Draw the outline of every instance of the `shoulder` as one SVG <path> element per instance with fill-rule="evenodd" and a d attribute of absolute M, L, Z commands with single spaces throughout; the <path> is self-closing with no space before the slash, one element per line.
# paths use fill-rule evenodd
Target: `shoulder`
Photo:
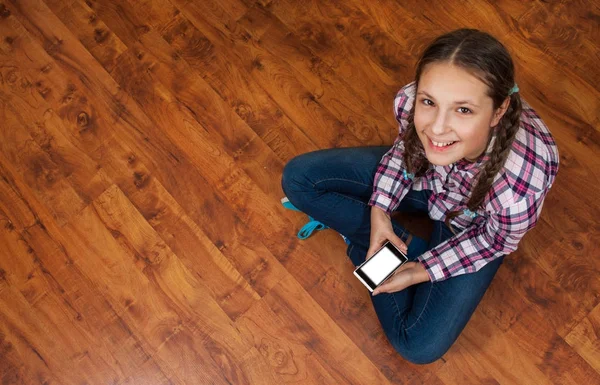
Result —
<path fill-rule="evenodd" d="M 415 97 L 416 93 L 416 83 L 413 81 L 400 89 L 397 93 L 394 99 L 394 113 L 397 121 L 401 124 L 405 124 L 408 115 L 414 104 Z"/>
<path fill-rule="evenodd" d="M 559 158 L 557 145 L 547 126 L 529 104 L 522 99 L 523 109 L 521 115 L 520 125 L 506 162 L 503 168 L 497 177 L 494 190 L 505 196 L 499 200 L 511 205 L 531 197 L 543 195 L 549 190 L 554 182 L 558 170 Z"/>

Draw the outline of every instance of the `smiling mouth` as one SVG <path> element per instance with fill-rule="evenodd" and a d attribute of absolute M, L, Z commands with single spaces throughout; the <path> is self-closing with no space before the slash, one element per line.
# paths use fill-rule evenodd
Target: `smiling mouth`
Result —
<path fill-rule="evenodd" d="M 448 149 L 458 142 L 459 141 L 444 141 L 446 142 L 436 141 L 432 140 L 429 136 L 426 136 L 427 139 L 431 148 L 438 151 L 442 151 Z"/>
<path fill-rule="evenodd" d="M 456 141 L 446 142 L 437 142 L 430 139 L 431 143 L 436 147 L 441 148 L 448 147 L 456 143 Z"/>

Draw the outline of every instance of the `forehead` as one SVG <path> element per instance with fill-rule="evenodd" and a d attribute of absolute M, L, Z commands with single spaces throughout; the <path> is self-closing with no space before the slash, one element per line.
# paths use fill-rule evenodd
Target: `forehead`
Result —
<path fill-rule="evenodd" d="M 487 100 L 491 102 L 491 97 L 488 96 L 488 86 L 481 80 L 470 72 L 464 69 L 448 63 L 433 63 L 426 66 L 423 71 L 419 80 L 418 92 L 425 92 L 438 100 L 451 103 L 455 101 L 464 100 L 470 100 L 483 103 Z"/>

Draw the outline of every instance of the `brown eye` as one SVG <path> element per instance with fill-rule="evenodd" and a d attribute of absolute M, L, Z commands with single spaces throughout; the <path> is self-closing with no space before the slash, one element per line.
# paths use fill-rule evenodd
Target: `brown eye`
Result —
<path fill-rule="evenodd" d="M 468 114 L 472 112 L 471 110 L 465 107 L 461 107 L 460 106 L 459 111 L 464 114 Z"/>
<path fill-rule="evenodd" d="M 434 103 L 429 99 L 422 99 L 422 103 L 428 106 L 432 106 Z"/>

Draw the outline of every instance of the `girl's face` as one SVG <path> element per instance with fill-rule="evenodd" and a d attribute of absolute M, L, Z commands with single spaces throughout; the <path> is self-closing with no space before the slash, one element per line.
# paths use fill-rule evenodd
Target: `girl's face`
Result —
<path fill-rule="evenodd" d="M 476 77 L 463 69 L 447 63 L 432 63 L 425 67 L 420 78 L 416 96 L 414 122 L 416 130 L 425 150 L 426 156 L 431 164 L 445 166 L 462 159 L 475 160 L 486 150 L 490 133 L 493 127 L 497 125 L 507 108 L 510 101 L 508 97 L 499 109 L 494 111 L 492 98 L 487 95 L 488 86 Z"/>

